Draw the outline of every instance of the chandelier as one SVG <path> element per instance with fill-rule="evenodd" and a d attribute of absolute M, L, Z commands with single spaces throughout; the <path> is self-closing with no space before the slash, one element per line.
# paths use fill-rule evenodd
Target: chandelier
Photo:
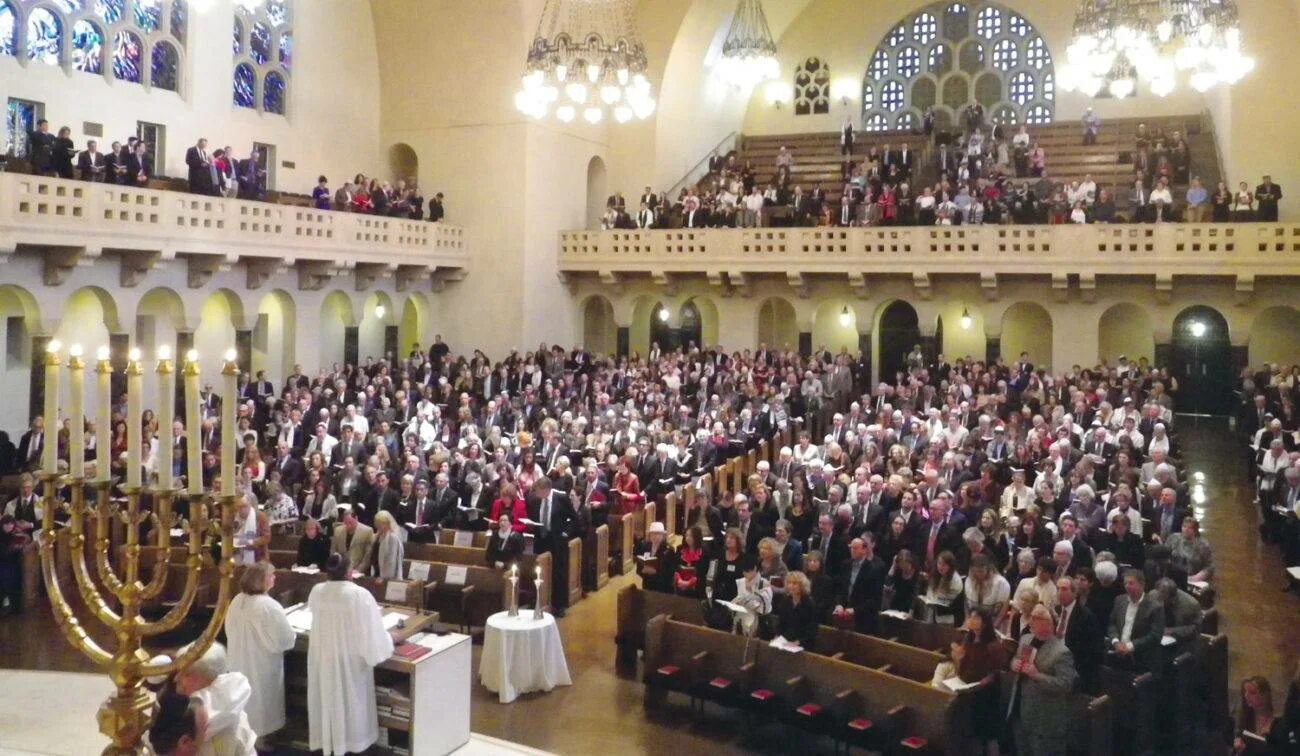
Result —
<path fill-rule="evenodd" d="M 1242 52 L 1238 13 L 1234 0 L 1084 0 L 1076 15 L 1072 37 L 1063 66 L 1058 70 L 1058 86 L 1067 91 L 1078 90 L 1088 96 L 1095 96 L 1103 90 L 1120 99 L 1135 93 L 1139 79 L 1146 81 L 1151 92 L 1163 98 L 1174 90 L 1181 74 L 1195 90 L 1203 93 L 1219 83 L 1233 85 L 1254 68 L 1255 60 Z"/>
<path fill-rule="evenodd" d="M 567 124 L 579 116 L 591 124 L 601 123 L 609 111 L 618 123 L 647 118 L 656 108 L 646 74 L 647 64 L 644 48 L 636 33 L 631 0 L 547 0 L 536 34 L 528 53 L 521 88 L 515 95 L 515 105 L 520 112 L 537 119 L 550 115 Z"/>
<path fill-rule="evenodd" d="M 725 83 L 747 90 L 762 82 L 777 78 L 780 70 L 776 55 L 776 45 L 771 35 L 760 0 L 740 0 L 728 31 L 722 50 L 722 56 L 715 65 L 714 72 Z"/>

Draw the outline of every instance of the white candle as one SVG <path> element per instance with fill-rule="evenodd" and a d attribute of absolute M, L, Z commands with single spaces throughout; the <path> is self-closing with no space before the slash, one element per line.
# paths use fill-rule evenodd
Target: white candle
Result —
<path fill-rule="evenodd" d="M 128 443 L 127 454 L 127 486 L 136 487 L 141 486 L 142 442 L 144 433 L 142 423 L 142 406 L 143 392 L 142 377 L 143 373 L 140 363 L 140 352 L 138 348 L 132 348 L 129 353 L 129 360 L 127 368 L 127 439 Z"/>
<path fill-rule="evenodd" d="M 74 344 L 69 348 L 70 390 L 69 417 L 70 422 L 69 447 L 69 474 L 75 481 L 84 478 L 85 423 L 84 414 L 84 363 L 82 359 L 82 347 Z"/>
<path fill-rule="evenodd" d="M 232 348 L 225 353 L 225 363 L 223 367 L 223 388 L 221 424 L 222 435 L 221 450 L 221 494 L 226 495 L 235 494 L 236 424 L 237 386 L 238 367 L 236 363 L 237 352 Z"/>
<path fill-rule="evenodd" d="M 96 480 L 104 482 L 110 481 L 111 475 L 111 461 L 110 457 L 112 430 L 112 409 L 111 380 L 112 370 L 110 358 L 110 350 L 108 346 L 101 346 L 97 351 L 98 402 L 96 426 Z"/>
<path fill-rule="evenodd" d="M 57 474 L 58 430 L 58 407 L 60 384 L 60 365 L 59 352 L 62 346 L 58 340 L 51 340 L 48 344 L 45 364 L 44 411 L 44 441 L 42 466 L 45 473 L 52 475 Z"/>
<path fill-rule="evenodd" d="M 193 495 L 200 495 L 203 490 L 201 438 L 202 430 L 199 390 L 198 352 L 192 349 L 187 352 L 184 374 L 187 450 L 187 464 L 188 492 Z"/>
<path fill-rule="evenodd" d="M 158 461 L 158 487 L 162 490 L 170 490 L 173 486 L 173 435 L 172 428 L 174 411 L 175 377 L 171 360 L 171 349 L 166 345 L 160 345 L 157 350 L 158 363 L 156 369 L 158 376 L 159 405 L 157 414 L 159 426 L 158 442 L 159 446 Z"/>

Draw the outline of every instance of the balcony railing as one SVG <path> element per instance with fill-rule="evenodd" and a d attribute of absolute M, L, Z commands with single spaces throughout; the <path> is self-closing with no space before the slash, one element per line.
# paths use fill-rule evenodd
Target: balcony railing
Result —
<path fill-rule="evenodd" d="M 1241 224 L 1179 224 L 1003 226 L 705 229 L 574 231 L 559 234 L 561 273 L 637 273 L 856 274 L 871 273 L 925 274 L 1154 275 L 1161 279 L 1175 275 L 1300 276 L 1300 224 L 1245 223 Z"/>
<path fill-rule="evenodd" d="M 370 263 L 464 269 L 469 255 L 464 229 L 454 225 L 309 208 L 19 174 L 0 174 L 0 250 L 11 251 L 20 245 L 86 248 L 86 254 L 96 256 L 105 249 L 157 251 L 164 260 L 183 254 L 222 255 L 229 259 L 246 258 L 333 262 L 341 264 Z"/>

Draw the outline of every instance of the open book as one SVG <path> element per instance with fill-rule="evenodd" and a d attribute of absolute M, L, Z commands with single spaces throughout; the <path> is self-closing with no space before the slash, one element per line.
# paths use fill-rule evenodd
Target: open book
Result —
<path fill-rule="evenodd" d="M 801 646 L 781 636 L 778 636 L 770 642 L 770 646 L 777 649 L 793 653 L 798 653 L 804 651 Z"/>
<path fill-rule="evenodd" d="M 977 687 L 979 682 L 969 683 L 963 681 L 957 675 L 943 680 L 944 685 L 955 692 L 960 692 Z"/>

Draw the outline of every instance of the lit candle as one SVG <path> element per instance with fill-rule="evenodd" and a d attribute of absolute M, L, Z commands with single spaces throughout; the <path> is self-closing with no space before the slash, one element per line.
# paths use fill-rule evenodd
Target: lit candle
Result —
<path fill-rule="evenodd" d="M 75 344 L 69 348 L 70 390 L 69 419 L 71 424 L 69 439 L 69 474 L 75 481 L 84 478 L 85 424 L 83 402 L 85 364 L 82 359 L 82 347 Z"/>
<path fill-rule="evenodd" d="M 201 438 L 202 430 L 199 390 L 200 371 L 198 365 L 198 352 L 192 349 L 187 352 L 184 370 L 184 380 L 186 423 L 188 492 L 193 495 L 199 495 L 203 492 Z"/>
<path fill-rule="evenodd" d="M 175 377 L 172 364 L 170 347 L 164 344 L 158 347 L 156 371 L 158 375 L 159 406 L 157 414 L 159 426 L 158 442 L 159 446 L 158 463 L 158 487 L 162 490 L 170 490 L 173 486 L 173 437 L 172 428 L 174 411 Z"/>
<path fill-rule="evenodd" d="M 127 454 L 127 486 L 136 487 L 141 486 L 142 442 L 144 433 L 142 424 L 143 372 L 140 363 L 141 354 L 139 348 L 132 348 L 128 353 L 127 380 L 127 439 L 128 443 Z"/>
<path fill-rule="evenodd" d="M 44 410 L 44 441 L 42 466 L 45 473 L 52 475 L 57 474 L 58 432 L 58 406 L 60 383 L 60 363 L 59 352 L 62 346 L 58 340 L 52 340 L 48 343 L 45 365 Z"/>
<path fill-rule="evenodd" d="M 237 351 L 231 347 L 225 354 L 225 362 L 223 366 L 223 388 L 221 426 L 222 433 L 221 450 L 221 493 L 226 496 L 235 494 L 236 436 L 237 377 L 239 370 L 236 363 Z"/>
<path fill-rule="evenodd" d="M 535 567 L 536 579 L 540 580 L 542 575 L 542 570 L 540 565 Z"/>
<path fill-rule="evenodd" d="M 112 428 L 112 407 L 111 384 L 112 368 L 110 358 L 110 350 L 108 346 L 100 346 L 97 351 L 98 404 L 96 426 L 96 480 L 104 482 L 110 481 L 111 461 L 110 457 Z"/>

